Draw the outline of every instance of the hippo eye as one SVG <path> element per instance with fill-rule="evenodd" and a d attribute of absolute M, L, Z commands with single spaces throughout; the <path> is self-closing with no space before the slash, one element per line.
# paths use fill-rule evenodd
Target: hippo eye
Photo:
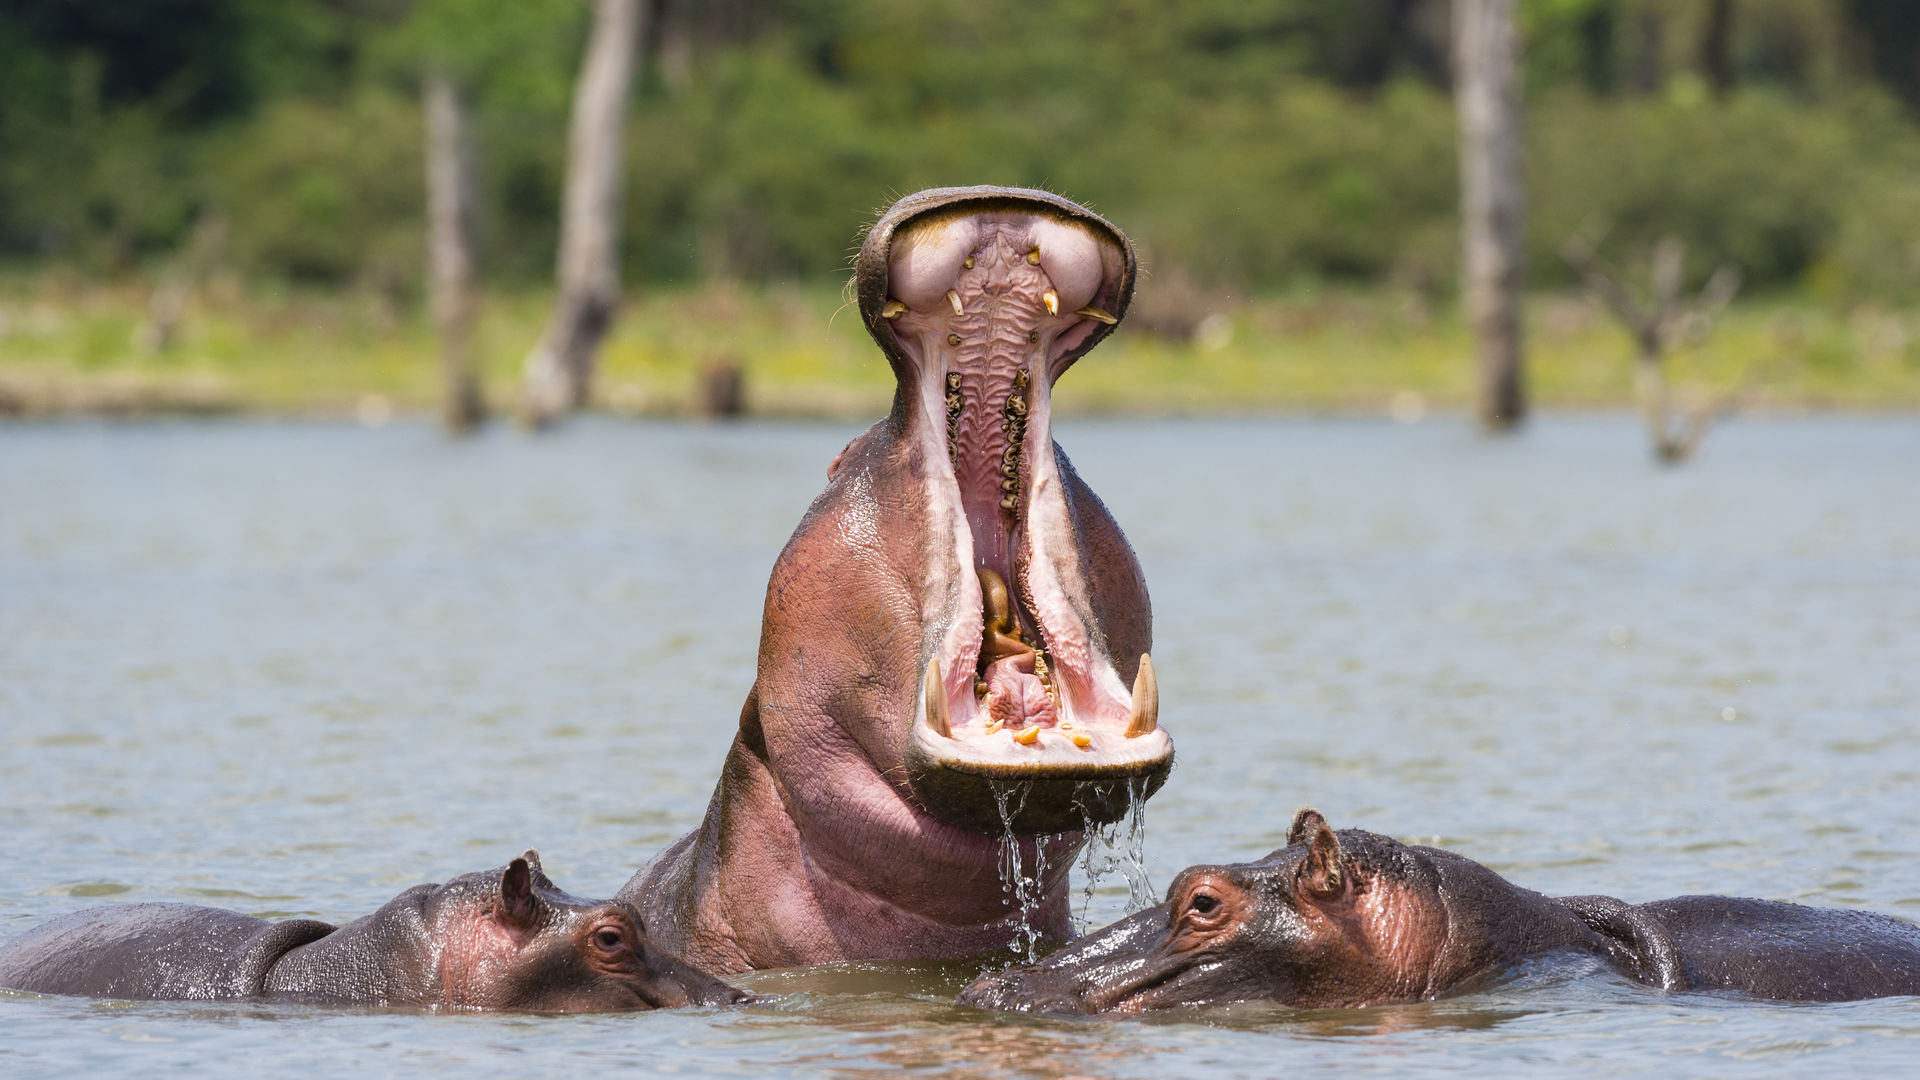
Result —
<path fill-rule="evenodd" d="M 1219 908 L 1219 899 L 1205 892 L 1194 895 L 1190 902 L 1190 908 L 1196 913 L 1204 916 L 1211 914 Z"/>
<path fill-rule="evenodd" d="M 594 941 L 597 946 L 606 951 L 616 951 L 624 944 L 625 936 L 619 928 L 611 926 L 607 926 L 594 931 Z"/>

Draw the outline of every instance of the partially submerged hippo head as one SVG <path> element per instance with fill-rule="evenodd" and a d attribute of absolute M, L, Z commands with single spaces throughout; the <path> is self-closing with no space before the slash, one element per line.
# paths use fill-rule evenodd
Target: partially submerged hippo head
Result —
<path fill-rule="evenodd" d="M 530 850 L 504 868 L 411 887 L 373 913 L 339 928 L 307 918 L 271 922 L 224 909 L 172 903 L 117 904 L 73 913 L 0 944 L 0 987 L 43 993 L 151 1000 L 214 1000 L 270 997 L 320 1003 L 543 1012 L 611 1011 L 739 1003 L 746 996 L 655 945 L 632 904 L 582 899 L 562 891 L 542 874 L 536 854 Z"/>
<path fill-rule="evenodd" d="M 415 886 L 372 914 L 288 954 L 268 974 L 264 989 L 268 994 L 325 999 L 341 998 L 469 1009 L 562 1013 L 630 1010 L 737 1003 L 747 996 L 651 944 L 638 912 L 624 901 L 583 899 L 564 892 L 542 873 L 536 852 L 529 851 L 500 870 L 460 875 L 442 884 Z"/>
<path fill-rule="evenodd" d="M 1583 948 L 1603 957 L 1634 979 L 1673 989 L 1685 985 L 1674 947 L 1657 925 L 1624 909 L 1598 920 L 1510 883 L 1480 864 L 1441 849 L 1408 845 L 1364 830 L 1333 830 L 1314 810 L 1302 810 L 1290 829 L 1287 846 L 1254 863 L 1190 867 L 1171 882 L 1166 902 L 1087 936 L 1040 962 L 981 977 L 962 994 L 962 1002 L 988 1008 L 1067 1013 L 1140 1012 L 1175 1007 L 1260 1000 L 1300 1007 L 1340 1007 L 1424 1000 L 1463 988 L 1531 954 L 1561 947 Z"/>
<path fill-rule="evenodd" d="M 940 820 L 994 833 L 1004 826 L 990 781 L 1026 781 L 1012 812 L 1018 833 L 1056 832 L 1119 819 L 1135 790 L 1143 797 L 1162 783 L 1172 761 L 1172 741 L 1158 727 L 1158 692 L 1149 658 L 1150 611 L 1139 569 L 1117 526 L 1068 465 L 1051 437 L 1052 387 L 1066 369 L 1114 329 L 1131 300 L 1136 266 L 1131 244 L 1115 226 L 1064 198 L 1035 190 L 977 187 L 929 190 L 899 201 L 868 231 L 856 265 L 856 290 L 865 324 L 893 367 L 899 385 L 888 425 L 910 470 L 920 530 L 888 541 L 914 547 L 886 553 L 919 576 L 921 611 L 905 624 L 917 691 L 910 716 L 878 717 L 887 739 L 904 738 L 905 773 L 920 804 Z"/>

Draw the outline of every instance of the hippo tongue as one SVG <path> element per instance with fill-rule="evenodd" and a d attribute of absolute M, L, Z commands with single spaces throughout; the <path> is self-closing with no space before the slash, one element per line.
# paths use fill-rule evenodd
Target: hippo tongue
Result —
<path fill-rule="evenodd" d="M 1025 726 L 1053 726 L 1057 721 L 1057 710 L 1048 690 L 1034 670 L 1035 652 L 1028 651 L 993 662 L 987 667 L 984 680 L 988 688 L 983 703 L 984 710 L 993 721 L 1008 728 L 1019 728 Z"/>

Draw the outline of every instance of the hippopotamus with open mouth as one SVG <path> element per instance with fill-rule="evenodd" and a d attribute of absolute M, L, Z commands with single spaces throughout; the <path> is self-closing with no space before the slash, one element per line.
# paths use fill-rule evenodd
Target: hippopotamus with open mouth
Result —
<path fill-rule="evenodd" d="M 530 851 L 500 870 L 462 875 L 444 884 L 415 886 L 371 914 L 339 928 L 314 920 L 268 921 L 221 909 L 185 904 L 132 904 L 91 909 L 65 916 L 0 945 L 0 987 L 31 992 L 127 999 L 210 1000 L 264 998 L 322 1003 L 562 1013 L 738 1003 L 747 996 L 652 944 L 638 915 L 627 903 L 576 898 L 558 889 L 540 870 L 537 853 Z"/>
<path fill-rule="evenodd" d="M 1333 831 L 1316 811 L 1298 814 L 1285 847 L 1252 864 L 1189 867 L 1170 885 L 1167 902 L 1095 932 L 1041 962 L 984 976 L 962 993 L 962 1002 L 988 1008 L 1063 1013 L 1141 1012 L 1172 1007 L 1263 1000 L 1301 1007 L 1349 1007 L 1425 1000 L 1472 989 L 1530 956 L 1576 949 L 1597 955 L 1634 981 L 1669 990 L 1716 990 L 1782 1001 L 1840 1001 L 1920 993 L 1920 927 L 1883 915 L 1722 896 L 1687 896 L 1636 905 L 1601 896 L 1550 898 L 1514 885 L 1478 863 L 1441 849 L 1408 845 L 1362 830 Z"/>
<path fill-rule="evenodd" d="M 1085 824 L 1113 822 L 1162 783 L 1172 763 L 1172 740 L 1159 728 L 1149 600 L 1137 562 L 1119 528 L 1051 439 L 1053 384 L 1120 321 L 1131 298 L 1137 264 L 1129 241 L 1114 225 L 1070 201 L 1043 191 L 979 186 L 925 191 L 898 201 L 866 234 L 854 275 L 860 311 L 898 380 L 891 413 L 847 446 L 771 572 L 756 676 L 704 824 L 659 854 L 622 890 L 662 942 L 720 973 L 861 958 L 968 957 L 1008 946 L 1023 920 L 1000 880 L 999 836 L 1008 829 L 1048 848 L 1035 929 L 1056 939 L 1067 931 L 1065 870 Z"/>

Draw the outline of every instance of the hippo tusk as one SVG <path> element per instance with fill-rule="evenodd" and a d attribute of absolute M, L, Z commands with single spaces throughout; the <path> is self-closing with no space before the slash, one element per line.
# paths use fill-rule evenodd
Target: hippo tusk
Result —
<path fill-rule="evenodd" d="M 929 664 L 926 670 L 924 693 L 926 701 L 924 713 L 927 724 L 935 733 L 947 738 L 952 738 L 943 679 L 940 662 L 936 657 Z"/>
<path fill-rule="evenodd" d="M 883 306 L 881 314 L 884 319 L 893 320 L 906 313 L 909 309 L 906 304 L 896 299 L 891 299 Z"/>
<path fill-rule="evenodd" d="M 1060 303 L 1057 291 L 1052 288 L 1047 288 L 1041 296 L 1046 309 L 1051 316 L 1058 316 L 1060 308 Z"/>
<path fill-rule="evenodd" d="M 1133 689 L 1130 723 L 1125 732 L 1126 738 L 1135 738 L 1152 732 L 1157 728 L 1158 700 L 1157 684 L 1149 655 L 1142 653 Z"/>
<path fill-rule="evenodd" d="M 1077 310 L 1075 314 L 1096 320 L 1107 325 L 1114 325 L 1119 321 L 1114 315 L 1096 306 L 1088 305 Z"/>
<path fill-rule="evenodd" d="M 956 290 L 949 289 L 947 293 L 946 297 L 956 316 L 963 316 L 965 313 L 961 299 Z"/>

